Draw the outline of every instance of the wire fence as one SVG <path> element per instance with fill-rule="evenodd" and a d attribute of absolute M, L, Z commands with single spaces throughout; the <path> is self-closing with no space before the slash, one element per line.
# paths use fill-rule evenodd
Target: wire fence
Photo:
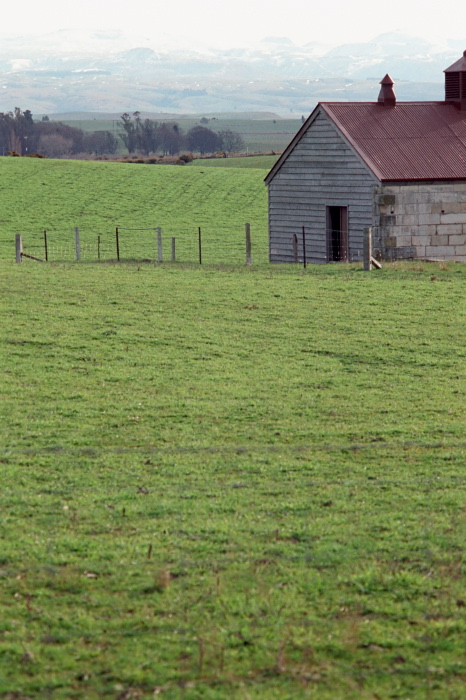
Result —
<path fill-rule="evenodd" d="M 336 229 L 325 229 L 321 235 L 302 229 L 299 233 L 295 233 L 283 248 L 271 246 L 271 258 L 279 256 L 286 261 L 298 264 L 340 262 L 359 262 L 363 260 L 364 252 L 363 234 L 359 233 L 357 245 L 349 236 Z"/>
<path fill-rule="evenodd" d="M 363 262 L 365 254 L 365 229 L 359 230 L 349 227 L 317 229 L 297 226 L 295 233 L 271 232 L 270 239 L 264 227 L 251 230 L 251 225 L 216 226 L 210 222 L 205 226 L 186 225 L 166 228 L 121 226 L 105 229 L 70 228 L 66 230 L 43 229 L 21 233 L 21 244 L 17 244 L 16 257 L 18 262 L 25 258 L 51 262 L 80 261 L 90 262 L 105 261 L 137 261 L 197 264 L 234 264 L 292 263 L 305 265 L 314 263 Z M 411 259 L 428 260 L 464 260 L 466 256 L 461 223 L 451 227 L 440 235 L 436 226 L 397 225 L 391 224 L 370 227 L 371 248 L 375 259 L 390 261 Z"/>
<path fill-rule="evenodd" d="M 376 258 L 380 260 L 392 261 L 416 259 L 424 260 L 435 259 L 460 259 L 464 252 L 464 237 L 456 233 L 461 224 L 456 227 L 451 227 L 449 234 L 438 235 L 438 227 L 414 225 L 408 226 L 393 225 L 368 227 L 359 230 L 354 228 L 328 228 L 320 230 L 303 227 L 288 238 L 282 238 L 271 243 L 271 260 L 279 262 L 309 263 L 362 262 L 366 253 L 366 231 L 370 231 L 371 250 Z"/>
<path fill-rule="evenodd" d="M 46 230 L 21 233 L 21 250 L 17 252 L 17 256 L 48 262 L 64 262 L 133 261 L 170 262 L 208 264 L 249 264 L 253 262 L 268 262 L 267 231 L 257 232 L 256 237 L 247 223 L 243 227 L 207 226 L 181 227 L 174 230 L 165 230 L 161 228 L 142 228 L 119 226 L 112 230 L 101 230 L 78 228 L 63 230 Z"/>

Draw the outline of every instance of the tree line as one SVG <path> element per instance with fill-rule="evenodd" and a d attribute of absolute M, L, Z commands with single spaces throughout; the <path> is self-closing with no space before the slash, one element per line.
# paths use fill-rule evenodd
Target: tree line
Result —
<path fill-rule="evenodd" d="M 231 153 L 243 150 L 245 145 L 241 135 L 229 129 L 214 131 L 205 126 L 197 125 L 192 128 L 185 134 L 177 122 L 159 122 L 150 118 L 143 119 L 138 111 L 132 114 L 124 113 L 121 117 L 121 123 L 123 131 L 119 134 L 129 153 L 139 152 L 148 155 L 160 152 L 164 155 L 177 155 L 183 150 L 188 150 L 202 155 L 222 151 Z M 202 121 L 207 121 L 204 117 Z"/>
<path fill-rule="evenodd" d="M 13 112 L 0 113 L 0 155 L 14 154 L 27 155 L 39 154 L 50 157 L 67 157 L 83 153 L 99 155 L 116 153 L 119 145 L 118 140 L 110 131 L 100 130 L 89 132 L 43 117 L 41 121 L 34 121 L 31 111 L 15 108 Z M 147 155 L 158 153 L 174 156 L 185 150 L 203 155 L 220 151 L 231 153 L 244 150 L 245 146 L 241 135 L 229 129 L 214 131 L 202 125 L 196 125 L 185 133 L 176 122 L 161 122 L 151 119 L 143 119 L 138 111 L 132 114 L 124 113 L 120 118 L 118 135 L 129 153 L 140 153 Z M 202 118 L 200 122 L 207 123 L 208 119 Z"/>
<path fill-rule="evenodd" d="M 71 156 L 80 153 L 86 153 L 98 155 L 116 153 L 118 146 L 118 141 L 111 132 L 105 130 L 85 133 L 83 130 L 58 122 L 51 121 L 45 117 L 39 122 L 34 121 L 31 111 L 27 110 L 23 111 L 19 108 L 15 108 L 13 112 L 0 113 L 0 155 L 12 154 L 25 155 L 39 154 L 51 157 Z"/>

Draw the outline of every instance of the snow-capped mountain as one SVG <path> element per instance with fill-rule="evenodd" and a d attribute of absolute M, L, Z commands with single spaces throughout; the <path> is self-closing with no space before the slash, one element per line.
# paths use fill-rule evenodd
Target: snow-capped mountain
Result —
<path fill-rule="evenodd" d="M 378 93 L 378 82 L 388 72 L 396 82 L 395 89 L 399 99 L 442 99 L 443 70 L 461 56 L 457 41 L 438 44 L 397 32 L 383 34 L 366 43 L 347 44 L 330 49 L 314 41 L 300 47 L 284 37 L 268 37 L 252 46 L 221 50 L 205 48 L 186 38 L 158 33 L 150 36 L 132 36 L 116 31 L 81 32 L 64 30 L 40 36 L 0 39 L 0 111 L 7 111 L 18 105 L 37 114 L 77 111 L 167 111 L 172 112 L 270 111 L 279 114 L 308 113 L 318 100 L 376 100 Z"/>

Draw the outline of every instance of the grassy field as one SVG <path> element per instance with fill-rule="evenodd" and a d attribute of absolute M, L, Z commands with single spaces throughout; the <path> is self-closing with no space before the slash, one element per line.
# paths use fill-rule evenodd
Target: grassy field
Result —
<path fill-rule="evenodd" d="M 268 256 L 267 237 L 267 193 L 263 180 L 267 169 L 214 169 L 207 167 L 165 166 L 119 163 L 1 158 L 0 166 L 0 259 L 13 260 L 15 252 L 14 245 L 15 233 L 22 233 L 26 253 L 44 258 L 43 230 L 47 231 L 49 260 L 71 260 L 75 258 L 74 227 L 79 227 L 83 260 L 95 260 L 97 256 L 97 239 L 100 234 L 102 258 L 115 258 L 115 227 L 120 227 L 120 253 L 123 258 L 157 258 L 156 227 L 163 228 L 164 257 L 171 258 L 171 236 L 176 237 L 177 259 L 183 263 L 198 260 L 198 226 L 201 230 L 204 262 L 239 263 L 245 260 L 245 222 L 250 223 L 254 262 L 265 262 Z"/>
<path fill-rule="evenodd" d="M 265 170 L 0 159 L 0 699 L 463 699 L 465 682 L 465 266 L 453 263 L 386 263 L 381 271 L 363 272 L 360 265 L 270 266 L 267 263 Z M 47 228 L 51 249 L 65 248 L 77 225 L 88 245 L 96 234 L 123 228 L 161 227 L 179 240 L 179 264 L 142 262 L 155 256 L 154 230 L 121 232 L 124 263 L 14 262 L 14 233 L 23 232 L 28 251 L 40 251 L 42 229 Z M 201 227 L 212 244 L 205 266 L 185 264 L 181 233 Z M 244 221 L 251 221 L 254 266 L 233 265 L 244 261 Z"/>
<path fill-rule="evenodd" d="M 1 344 L 1 409 L 0 698 L 43 698 L 291 699 L 464 698 L 466 615 L 464 544 L 466 534 L 465 485 L 465 267 L 459 264 L 394 264 L 366 274 L 358 266 L 286 267 L 179 266 L 145 264 L 0 264 Z"/>
<path fill-rule="evenodd" d="M 266 172 L 272 168 L 279 156 L 275 155 L 264 155 L 260 156 L 237 157 L 219 158 L 210 158 L 197 159 L 188 164 L 192 167 L 243 168 L 265 169 Z"/>

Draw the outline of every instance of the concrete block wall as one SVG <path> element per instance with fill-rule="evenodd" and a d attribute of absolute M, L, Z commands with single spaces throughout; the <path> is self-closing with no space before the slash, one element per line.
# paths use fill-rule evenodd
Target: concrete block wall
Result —
<path fill-rule="evenodd" d="M 466 182 L 453 183 L 432 183 L 385 185 L 376 186 L 374 194 L 374 247 L 384 259 L 419 258 L 466 261 Z"/>

